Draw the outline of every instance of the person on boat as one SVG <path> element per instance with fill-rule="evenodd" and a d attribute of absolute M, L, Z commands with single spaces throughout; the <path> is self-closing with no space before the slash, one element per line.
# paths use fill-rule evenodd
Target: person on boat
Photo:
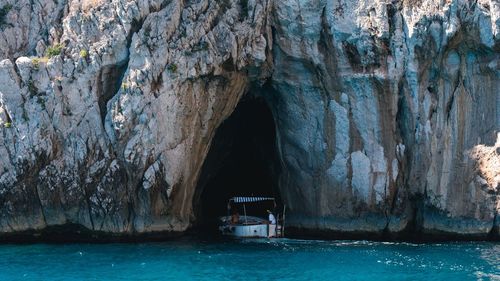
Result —
<path fill-rule="evenodd" d="M 268 216 L 268 238 L 275 237 L 276 229 L 276 224 L 277 222 L 275 217 L 271 211 L 269 210 L 267 210 Z"/>
<path fill-rule="evenodd" d="M 276 225 L 276 219 L 272 212 L 269 210 L 267 210 L 267 212 L 269 215 L 269 223 L 275 225 Z"/>
<path fill-rule="evenodd" d="M 237 210 L 235 210 L 232 215 L 231 218 L 231 223 L 234 224 L 238 224 L 239 222 L 239 214 Z"/>

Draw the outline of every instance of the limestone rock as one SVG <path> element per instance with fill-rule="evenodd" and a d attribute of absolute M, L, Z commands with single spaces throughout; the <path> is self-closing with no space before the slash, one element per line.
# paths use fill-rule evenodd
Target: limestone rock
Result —
<path fill-rule="evenodd" d="M 0 23 L 0 233 L 13 233 L 64 224 L 79 224 L 91 230 L 122 234 L 186 230 L 194 220 L 193 203 L 202 167 L 217 128 L 229 117 L 242 97 L 252 88 L 259 90 L 275 116 L 281 172 L 277 175 L 281 197 L 289 208 L 289 225 L 305 229 L 378 234 L 414 232 L 432 235 L 453 234 L 480 237 L 498 233 L 499 192 L 500 70 L 500 6 L 496 0 L 342 1 L 207 0 L 185 1 L 134 0 L 6 1 L 1 4 L 7 11 Z"/>

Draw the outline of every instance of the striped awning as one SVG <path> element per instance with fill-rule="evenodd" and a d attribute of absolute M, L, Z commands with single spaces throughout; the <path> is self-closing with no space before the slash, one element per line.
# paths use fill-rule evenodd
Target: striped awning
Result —
<path fill-rule="evenodd" d="M 229 200 L 232 201 L 236 203 L 248 203 L 253 202 L 270 201 L 274 201 L 275 199 L 276 198 L 268 197 L 234 197 Z"/>

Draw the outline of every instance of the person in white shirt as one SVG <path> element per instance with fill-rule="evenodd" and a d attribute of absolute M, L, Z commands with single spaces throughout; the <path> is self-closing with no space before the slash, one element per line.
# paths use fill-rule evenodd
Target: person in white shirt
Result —
<path fill-rule="evenodd" d="M 275 237 L 276 233 L 276 219 L 275 217 L 270 210 L 267 210 L 268 214 L 269 214 L 268 219 L 268 224 L 269 222 L 268 229 L 268 238 Z"/>

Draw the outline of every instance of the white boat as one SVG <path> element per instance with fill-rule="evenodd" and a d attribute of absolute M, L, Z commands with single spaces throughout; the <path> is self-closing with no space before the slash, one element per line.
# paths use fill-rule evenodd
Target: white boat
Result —
<path fill-rule="evenodd" d="M 283 214 L 273 214 L 276 219 L 276 224 L 272 224 L 266 219 L 254 216 L 247 215 L 247 210 L 246 206 L 249 204 L 268 201 L 272 203 L 276 207 L 276 202 L 274 198 L 270 197 L 232 197 L 228 203 L 228 208 L 237 204 L 241 204 L 245 215 L 237 217 L 236 222 L 234 215 L 220 217 L 220 222 L 219 229 L 223 235 L 244 238 L 259 238 L 284 237 L 284 223 L 285 207 L 283 207 Z M 265 209 L 260 213 L 266 213 Z"/>

